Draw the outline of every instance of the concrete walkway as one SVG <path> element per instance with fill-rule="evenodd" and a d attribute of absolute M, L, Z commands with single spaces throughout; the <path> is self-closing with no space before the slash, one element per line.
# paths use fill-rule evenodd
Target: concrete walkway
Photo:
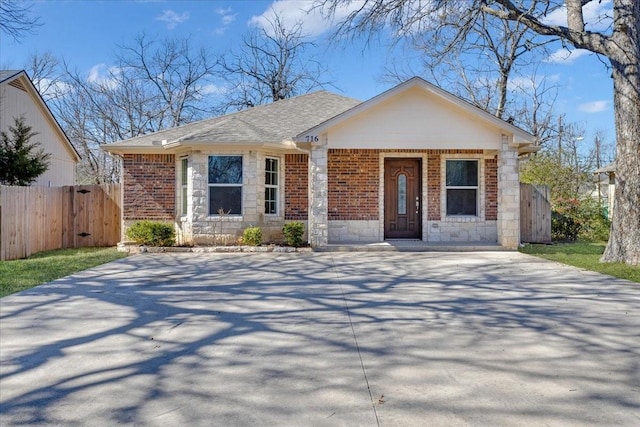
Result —
<path fill-rule="evenodd" d="M 280 254 L 140 254 L 0 300 L 0 426 L 26 425 L 111 426 L 119 424 L 165 426 L 640 426 L 640 285 L 510 252 L 457 253 L 331 252 Z"/>

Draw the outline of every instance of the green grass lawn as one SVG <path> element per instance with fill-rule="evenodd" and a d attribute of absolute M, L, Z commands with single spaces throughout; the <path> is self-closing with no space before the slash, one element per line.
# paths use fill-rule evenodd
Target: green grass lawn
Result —
<path fill-rule="evenodd" d="M 606 243 L 593 243 L 577 242 L 575 243 L 559 243 L 551 245 L 526 245 L 520 249 L 521 252 L 542 258 L 566 264 L 628 280 L 640 283 L 640 268 L 618 263 L 600 263 L 599 259 L 605 248 Z"/>
<path fill-rule="evenodd" d="M 40 252 L 25 259 L 0 262 L 0 297 L 24 290 L 71 274 L 80 271 L 121 258 L 126 257 L 126 253 L 117 252 L 116 248 L 82 248 L 78 249 L 65 249 Z"/>

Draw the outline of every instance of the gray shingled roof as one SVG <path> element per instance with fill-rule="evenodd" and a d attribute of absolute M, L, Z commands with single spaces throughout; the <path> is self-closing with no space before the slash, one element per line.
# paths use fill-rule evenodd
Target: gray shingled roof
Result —
<path fill-rule="evenodd" d="M 361 103 L 361 101 L 325 91 L 319 91 L 265 105 L 259 106 L 222 116 L 204 120 L 110 144 L 104 147 L 107 151 L 111 148 L 118 149 L 129 147 L 148 147 L 161 144 L 164 139 L 166 143 L 183 142 L 221 144 L 246 143 L 279 143 L 286 140 L 290 140 L 297 135 Z"/>
<path fill-rule="evenodd" d="M 22 71 L 20 70 L 0 70 L 0 83 L 20 73 Z"/>
<path fill-rule="evenodd" d="M 616 167 L 616 161 L 612 162 L 612 163 L 600 168 L 595 171 L 595 173 L 615 173 Z"/>

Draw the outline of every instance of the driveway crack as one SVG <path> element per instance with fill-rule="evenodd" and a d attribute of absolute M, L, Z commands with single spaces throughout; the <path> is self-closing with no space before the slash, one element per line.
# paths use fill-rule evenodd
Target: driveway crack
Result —
<path fill-rule="evenodd" d="M 340 290 L 348 320 L 352 333 L 364 379 L 366 384 L 377 426 L 380 427 L 380 423 L 376 408 L 376 402 L 374 399 L 368 378 L 362 355 L 353 323 L 348 303 L 341 279 L 338 273 L 335 261 L 332 254 L 331 256 L 331 260 L 337 284 L 339 285 Z"/>

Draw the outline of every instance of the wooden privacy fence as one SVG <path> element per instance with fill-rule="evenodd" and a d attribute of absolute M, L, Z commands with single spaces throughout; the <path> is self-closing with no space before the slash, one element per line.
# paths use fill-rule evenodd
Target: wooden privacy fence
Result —
<path fill-rule="evenodd" d="M 551 243 L 551 214 L 550 191 L 548 186 L 525 184 L 520 183 L 520 215 L 521 241 L 528 243 Z"/>
<path fill-rule="evenodd" d="M 121 186 L 117 184 L 53 187 L 20 187 L 0 186 L 0 260 L 9 260 L 23 258 L 40 251 L 53 249 L 116 245 L 120 240 L 120 230 Z"/>

